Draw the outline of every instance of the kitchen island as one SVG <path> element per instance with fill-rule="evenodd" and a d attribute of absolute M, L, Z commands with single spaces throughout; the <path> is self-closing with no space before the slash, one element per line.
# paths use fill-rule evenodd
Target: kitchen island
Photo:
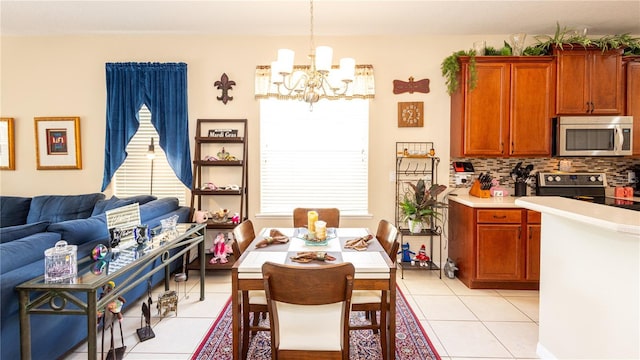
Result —
<path fill-rule="evenodd" d="M 640 358 L 640 265 L 640 212 L 558 197 L 524 197 L 515 200 L 515 205 L 542 213 L 540 267 L 539 333 L 537 353 L 541 358 L 596 358 L 607 359 Z"/>

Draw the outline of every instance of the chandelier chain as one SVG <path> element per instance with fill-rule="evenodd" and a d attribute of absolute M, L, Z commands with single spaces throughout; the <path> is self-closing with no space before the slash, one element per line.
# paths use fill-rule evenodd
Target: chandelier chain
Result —
<path fill-rule="evenodd" d="M 310 0 L 310 54 L 314 54 L 315 50 L 314 33 L 314 5 L 313 0 Z"/>

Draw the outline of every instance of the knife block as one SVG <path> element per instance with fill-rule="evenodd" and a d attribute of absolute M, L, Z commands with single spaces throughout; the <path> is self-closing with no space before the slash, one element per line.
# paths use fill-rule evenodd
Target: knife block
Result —
<path fill-rule="evenodd" d="M 469 192 L 469 194 L 476 197 L 485 198 L 490 198 L 491 194 L 490 195 L 490 190 L 482 190 L 481 187 L 479 180 L 474 180 L 474 181 L 471 188 Z"/>

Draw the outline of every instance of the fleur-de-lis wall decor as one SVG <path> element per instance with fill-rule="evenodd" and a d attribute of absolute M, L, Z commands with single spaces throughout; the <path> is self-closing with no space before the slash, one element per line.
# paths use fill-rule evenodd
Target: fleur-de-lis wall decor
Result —
<path fill-rule="evenodd" d="M 236 85 L 235 81 L 229 80 L 229 79 L 226 73 L 223 73 L 220 80 L 216 81 L 214 85 L 217 89 L 222 90 L 222 95 L 215 98 L 221 101 L 226 105 L 228 101 L 233 100 L 233 97 L 228 95 L 228 91 L 233 89 L 231 87 Z"/>

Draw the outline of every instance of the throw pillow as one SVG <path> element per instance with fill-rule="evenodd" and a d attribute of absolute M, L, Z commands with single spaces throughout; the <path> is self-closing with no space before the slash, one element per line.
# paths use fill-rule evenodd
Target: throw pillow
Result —
<path fill-rule="evenodd" d="M 5 227 L 19 225 L 27 224 L 27 217 L 32 199 L 29 197 L 5 196 L 0 196 L 0 227 Z"/>

